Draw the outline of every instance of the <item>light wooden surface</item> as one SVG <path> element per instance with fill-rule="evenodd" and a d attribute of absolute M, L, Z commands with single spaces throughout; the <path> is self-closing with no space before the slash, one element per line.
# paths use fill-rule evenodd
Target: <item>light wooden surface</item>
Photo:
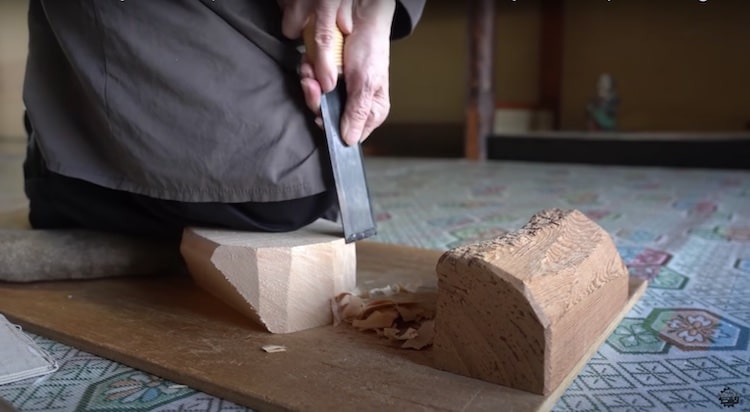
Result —
<path fill-rule="evenodd" d="M 30 331 L 223 398 L 257 409 L 323 411 L 348 409 L 366 411 L 403 410 L 490 411 L 506 410 L 529 411 L 550 409 L 575 376 L 644 291 L 646 283 L 632 278 L 628 304 L 622 308 L 618 317 L 590 348 L 585 357 L 557 390 L 546 397 L 504 387 L 434 369 L 432 350 L 413 351 L 396 348 L 383 339 L 345 327 L 327 326 L 285 335 L 273 335 L 263 331 L 245 317 L 202 290 L 186 277 L 164 277 L 61 282 L 24 285 L 0 284 L 0 312 Z M 435 282 L 434 267 L 442 252 L 362 242 L 357 245 L 359 281 L 363 288 L 399 282 L 421 282 L 425 285 Z M 269 344 L 285 345 L 287 352 L 265 353 L 260 347 Z"/>
<path fill-rule="evenodd" d="M 340 225 L 329 221 L 319 220 L 294 232 L 267 233 L 198 228 L 188 228 L 184 231 L 180 249 L 191 275 L 201 287 L 263 326 L 272 333 L 290 333 L 332 323 L 330 299 L 340 293 L 350 291 L 356 286 L 356 261 L 355 244 L 345 244 Z"/>
<path fill-rule="evenodd" d="M 466 245 L 450 251 L 442 257 L 437 267 L 439 292 L 437 303 L 434 349 L 436 366 L 448 371 L 541 394 L 551 393 L 567 376 L 620 311 L 628 297 L 628 271 L 609 235 L 599 226 L 577 210 L 550 209 L 538 213 L 520 230 L 489 241 Z"/>

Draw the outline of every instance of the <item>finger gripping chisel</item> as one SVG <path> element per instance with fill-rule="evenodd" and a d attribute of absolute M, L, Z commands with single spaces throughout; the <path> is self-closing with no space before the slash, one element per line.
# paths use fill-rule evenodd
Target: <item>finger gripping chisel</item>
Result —
<path fill-rule="evenodd" d="M 343 61 L 343 34 L 337 29 L 333 31 L 337 34 L 334 44 L 335 55 L 339 68 L 339 77 L 336 87 L 331 92 L 325 93 L 321 96 L 321 113 L 328 151 L 331 163 L 340 212 L 340 216 L 344 232 L 345 243 L 349 243 L 376 235 L 376 225 L 372 209 L 361 147 L 360 143 L 349 146 L 345 144 L 341 134 L 340 124 L 345 105 L 347 93 L 346 86 L 342 73 Z M 314 22 L 309 22 L 304 32 L 304 39 L 307 52 L 311 54 L 315 53 L 314 31 Z"/>

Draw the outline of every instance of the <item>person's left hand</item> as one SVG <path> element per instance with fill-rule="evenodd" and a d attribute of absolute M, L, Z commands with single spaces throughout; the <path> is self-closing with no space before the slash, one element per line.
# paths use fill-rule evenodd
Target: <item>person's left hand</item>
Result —
<path fill-rule="evenodd" d="M 363 141 L 379 126 L 385 121 L 390 110 L 389 84 L 390 32 L 395 6 L 395 0 L 353 0 L 340 2 L 340 7 L 336 12 L 336 20 L 339 28 L 345 36 L 343 57 L 344 61 L 343 72 L 347 87 L 347 100 L 341 123 L 342 136 L 345 142 L 350 145 Z M 321 70 L 320 66 L 326 67 L 325 56 L 312 62 L 306 55 L 300 67 L 301 85 L 308 107 L 319 116 L 321 94 L 333 88 L 327 80 L 327 70 Z M 300 20 L 303 28 L 308 19 L 299 19 L 300 13 L 291 14 L 288 1 L 284 16 L 284 25 L 285 35 L 293 35 L 301 33 Z M 320 127 L 323 121 L 318 117 L 316 121 Z"/>

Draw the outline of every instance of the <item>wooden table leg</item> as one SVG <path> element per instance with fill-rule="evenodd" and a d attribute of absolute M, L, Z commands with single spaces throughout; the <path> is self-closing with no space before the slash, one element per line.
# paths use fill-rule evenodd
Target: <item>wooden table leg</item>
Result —
<path fill-rule="evenodd" d="M 483 160 L 487 158 L 487 139 L 492 132 L 494 109 L 493 72 L 494 50 L 494 23 L 495 19 L 494 6 L 494 0 L 469 0 L 468 5 L 468 43 L 469 48 L 468 97 L 466 109 L 465 156 L 470 159 Z"/>

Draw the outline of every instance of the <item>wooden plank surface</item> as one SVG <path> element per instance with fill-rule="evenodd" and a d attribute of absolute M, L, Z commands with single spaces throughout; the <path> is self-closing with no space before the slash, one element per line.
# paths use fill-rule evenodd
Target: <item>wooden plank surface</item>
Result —
<path fill-rule="evenodd" d="M 54 282 L 25 285 L 0 284 L 0 312 L 30 331 L 194 388 L 260 410 L 299 410 L 320 411 L 348 409 L 365 411 L 400 410 L 445 410 L 450 411 L 549 410 L 571 381 L 645 290 L 645 282 L 632 279 L 628 304 L 558 389 L 546 397 L 504 387 L 433 369 L 432 350 L 414 351 L 396 348 L 376 335 L 358 332 L 346 326 L 328 326 L 286 335 L 271 335 L 263 331 L 237 312 L 197 287 L 188 277 L 165 276 L 152 278 L 127 278 L 87 281 Z M 399 282 L 435 286 L 434 267 L 441 252 L 365 242 L 359 242 L 358 247 L 359 283 L 364 289 Z M 265 353 L 260 349 L 265 344 L 285 345 L 287 352 Z"/>

